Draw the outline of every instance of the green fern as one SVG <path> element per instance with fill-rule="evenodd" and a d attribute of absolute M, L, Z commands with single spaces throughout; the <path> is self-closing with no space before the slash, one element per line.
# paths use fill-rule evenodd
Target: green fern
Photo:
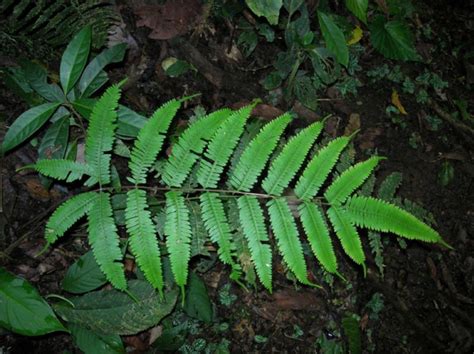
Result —
<path fill-rule="evenodd" d="M 323 128 L 323 122 L 314 123 L 289 139 L 267 167 L 267 163 L 292 118 L 287 113 L 266 124 L 250 139 L 241 136 L 254 105 L 246 106 L 235 112 L 225 109 L 205 116 L 190 124 L 171 147 L 170 156 L 160 161 L 162 182 L 151 187 L 141 187 L 147 180 L 148 171 L 156 161 L 165 141 L 168 129 L 183 100 L 172 100 L 157 110 L 140 131 L 134 143 L 129 163 L 132 185 L 122 187 L 128 189 L 125 211 L 125 224 L 129 239 L 130 250 L 147 279 L 161 293 L 164 287 L 159 244 L 147 202 L 147 191 L 163 192 L 166 204 L 161 229 L 164 223 L 164 238 L 174 280 L 184 294 L 192 256 L 202 253 L 190 250 L 192 241 L 202 250 L 207 238 L 192 234 L 191 218 L 200 217 L 212 243 L 216 244 L 219 259 L 232 269 L 231 278 L 238 281 L 243 271 L 248 281 L 256 276 L 266 289 L 272 292 L 272 240 L 289 271 L 303 284 L 312 285 L 307 276 L 307 266 L 299 231 L 303 230 L 314 256 L 327 271 L 340 277 L 331 228 L 347 256 L 365 269 L 365 256 L 358 227 L 381 232 L 390 232 L 409 239 L 446 244 L 435 230 L 408 212 L 383 200 L 356 194 L 383 158 L 375 156 L 349 167 L 328 182 L 328 178 L 352 137 L 338 138 L 319 148 L 313 156 L 307 156 Z M 86 164 L 61 160 L 39 161 L 34 168 L 56 179 L 77 180 L 85 174 L 91 176 L 86 184 L 99 182 L 101 191 L 85 193 L 71 199 L 58 208 L 48 222 L 46 233 L 48 244 L 53 243 L 83 215 L 88 214 L 89 241 L 98 264 L 114 287 L 126 291 L 126 281 L 121 262 L 122 254 L 110 202 L 110 194 L 103 189 L 110 181 L 110 152 L 114 137 L 117 103 L 120 92 L 119 86 L 112 86 L 99 100 L 90 119 L 86 141 Z M 247 145 L 238 147 L 240 141 L 248 141 Z"/>
<path fill-rule="evenodd" d="M 0 40 L 5 53 L 12 56 L 19 56 L 23 55 L 36 58 L 51 59 L 54 53 L 53 49 L 66 44 L 79 30 L 87 25 L 91 26 L 94 32 L 93 43 L 94 48 L 99 48 L 104 45 L 110 27 L 120 19 L 120 15 L 114 8 L 112 2 L 100 0 L 60 0 L 50 1 L 42 0 L 38 1 L 28 0 L 15 1 L 9 0 L 3 0 L 0 5 L 1 28 L 0 33 Z"/>

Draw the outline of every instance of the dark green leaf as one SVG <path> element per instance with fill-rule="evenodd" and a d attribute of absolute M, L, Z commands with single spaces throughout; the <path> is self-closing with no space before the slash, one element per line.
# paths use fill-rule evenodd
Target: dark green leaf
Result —
<path fill-rule="evenodd" d="M 342 319 L 342 326 L 347 337 L 349 345 L 349 350 L 351 354 L 358 354 L 362 353 L 361 334 L 358 321 L 352 316 L 349 316 Z"/>
<path fill-rule="evenodd" d="M 62 288 L 66 291 L 76 294 L 82 294 L 94 290 L 103 285 L 107 282 L 105 276 L 100 269 L 91 251 L 89 251 L 78 259 L 74 264 L 70 266 L 62 282 Z"/>
<path fill-rule="evenodd" d="M 439 183 L 444 187 L 448 185 L 452 180 L 454 177 L 454 168 L 450 162 L 446 161 L 444 161 L 442 165 L 441 169 L 438 175 Z"/>
<path fill-rule="evenodd" d="M 132 280 L 128 282 L 130 292 L 139 300 L 137 302 L 125 293 L 117 290 L 105 290 L 88 293 L 82 296 L 69 299 L 74 305 L 74 308 L 65 303 L 58 304 L 54 306 L 55 311 L 66 321 L 89 329 L 92 331 L 107 334 L 132 335 L 156 325 L 161 319 L 172 311 L 176 302 L 178 292 L 175 290 L 169 292 L 165 292 L 165 300 L 162 301 L 157 293 L 147 281 L 136 280 Z"/>
<path fill-rule="evenodd" d="M 294 13 L 299 9 L 304 2 L 304 0 L 284 0 L 283 4 L 285 8 L 288 12 L 290 19 Z"/>
<path fill-rule="evenodd" d="M 261 23 L 263 24 L 257 24 L 258 32 L 260 35 L 264 36 L 267 42 L 273 42 L 275 37 L 275 33 L 271 27 L 267 24 L 265 23 Z"/>
<path fill-rule="evenodd" d="M 42 103 L 43 99 L 37 95 L 31 87 L 26 78 L 23 69 L 16 67 L 12 67 L 14 68 L 9 68 L 4 71 L 0 71 L 2 79 L 7 87 L 20 97 L 27 103 L 31 106 L 34 106 Z"/>
<path fill-rule="evenodd" d="M 47 103 L 34 107 L 23 113 L 16 119 L 10 127 L 5 136 L 2 145 L 2 149 L 3 153 L 15 147 L 23 142 L 44 125 L 44 124 L 51 116 L 60 104 L 61 103 Z"/>
<path fill-rule="evenodd" d="M 358 18 L 362 21 L 362 22 L 367 23 L 367 16 L 368 0 L 346 0 L 346 5 L 349 10 Z"/>
<path fill-rule="evenodd" d="M 0 325 L 9 330 L 27 336 L 35 336 L 58 331 L 67 331 L 59 321 L 50 307 L 33 286 L 23 279 L 15 276 L 0 267 Z"/>
<path fill-rule="evenodd" d="M 119 335 L 115 334 L 104 335 L 96 332 L 91 331 L 83 327 L 73 324 L 69 324 L 68 327 L 71 332 L 75 345 L 86 354 L 93 354 L 97 353 L 106 354 L 112 354 L 125 353 L 125 349 Z"/>
<path fill-rule="evenodd" d="M 318 17 L 321 31 L 325 41 L 328 49 L 334 54 L 338 62 L 343 65 L 347 67 L 349 60 L 349 53 L 348 49 L 344 35 L 342 31 L 328 15 L 318 10 Z"/>
<path fill-rule="evenodd" d="M 259 16 L 263 16 L 267 19 L 270 24 L 275 25 L 278 23 L 279 13 L 282 6 L 282 0 L 246 0 L 247 5 L 255 15 Z"/>
<path fill-rule="evenodd" d="M 83 73 L 78 84 L 78 87 L 81 93 L 81 97 L 90 97 L 97 89 L 102 86 L 98 84 L 104 80 L 99 78 L 102 72 L 103 73 L 102 69 L 107 65 L 111 63 L 116 63 L 122 61 L 125 53 L 126 48 L 126 44 L 119 44 L 115 46 L 107 49 L 102 52 L 98 55 L 88 64 Z M 104 73 L 106 78 L 107 75 Z"/>
<path fill-rule="evenodd" d="M 186 292 L 187 295 L 185 301 L 184 310 L 189 316 L 203 321 L 208 323 L 212 323 L 213 314 L 213 310 L 211 301 L 210 301 L 206 287 L 204 283 L 195 273 L 191 272 L 188 281 Z"/>
<path fill-rule="evenodd" d="M 412 34 L 406 24 L 400 20 L 386 21 L 383 15 L 379 15 L 369 27 L 370 28 L 372 45 L 382 54 L 389 59 L 405 60 L 418 60 L 419 57 L 414 47 Z"/>
<path fill-rule="evenodd" d="M 271 72 L 268 76 L 266 76 L 263 82 L 263 87 L 267 90 L 272 90 L 278 87 L 282 84 L 282 80 L 281 75 L 277 72 L 273 71 L 275 72 Z"/>
<path fill-rule="evenodd" d="M 45 134 L 38 149 L 38 153 L 39 159 L 60 159 L 64 158 L 69 138 L 69 121 L 70 119 L 69 112 L 66 111 L 64 116 L 55 121 L 48 129 Z"/>
<path fill-rule="evenodd" d="M 258 41 L 258 37 L 256 33 L 252 30 L 248 30 L 241 33 L 238 39 L 238 44 L 242 46 L 243 52 L 245 57 L 247 57 L 253 52 L 257 45 Z"/>
<path fill-rule="evenodd" d="M 166 75 L 167 75 L 171 77 L 177 77 L 182 75 L 186 73 L 192 68 L 190 64 L 186 61 L 182 60 L 177 60 L 165 70 Z"/>
<path fill-rule="evenodd" d="M 31 88 L 48 101 L 53 102 L 64 102 L 65 98 L 64 94 L 61 89 L 57 84 L 48 84 L 47 79 L 47 73 L 46 69 L 37 63 L 29 61 L 22 61 L 21 65 L 25 74 L 25 76 Z"/>
<path fill-rule="evenodd" d="M 68 94 L 71 89 L 72 89 L 79 78 L 87 62 L 90 49 L 92 32 L 91 30 L 91 26 L 86 26 L 71 40 L 62 56 L 60 67 L 60 81 L 65 94 Z"/>

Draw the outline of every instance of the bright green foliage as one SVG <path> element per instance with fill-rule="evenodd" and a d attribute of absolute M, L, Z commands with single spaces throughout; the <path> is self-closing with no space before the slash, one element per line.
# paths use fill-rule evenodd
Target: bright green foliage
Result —
<path fill-rule="evenodd" d="M 331 181 L 326 181 L 350 141 L 350 137 L 336 138 L 317 150 L 306 165 L 301 168 L 323 127 L 323 122 L 314 123 L 289 139 L 270 165 L 265 166 L 290 120 L 290 115 L 284 115 L 267 124 L 250 138 L 241 136 L 253 106 L 249 105 L 235 112 L 224 110 L 209 114 L 191 124 L 178 138 L 172 149 L 171 155 L 160 162 L 164 185 L 157 186 L 157 191 L 165 191 L 165 214 L 157 226 L 164 227 L 164 237 L 174 279 L 183 292 L 188 280 L 191 256 L 203 253 L 193 251 L 193 242 L 199 238 L 194 248 L 204 248 L 205 231 L 217 248 L 220 260 L 232 268 L 231 278 L 237 281 L 243 271 L 247 280 L 254 283 L 256 276 L 264 287 L 272 292 L 272 251 L 267 227 L 271 227 L 278 251 L 289 269 L 301 283 L 311 285 L 307 278 L 307 267 L 293 210 L 303 227 L 306 238 L 319 263 L 329 272 L 340 276 L 330 228 L 334 231 L 345 253 L 356 263 L 364 266 L 365 257 L 357 227 L 393 233 L 407 238 L 444 244 L 439 234 L 412 214 L 382 200 L 369 197 L 359 197 L 355 193 L 371 175 L 382 158 L 375 156 L 346 169 Z M 147 189 L 137 186 L 146 182 L 147 170 L 155 163 L 164 141 L 167 130 L 180 105 L 180 100 L 172 100 L 161 107 L 139 132 L 132 151 L 129 165 L 134 186 L 123 186 L 129 190 L 124 204 L 126 229 L 130 237 L 129 248 L 148 281 L 161 293 L 164 288 L 159 246 L 147 201 Z M 122 254 L 112 212 L 109 194 L 102 191 L 85 193 L 71 199 L 58 208 L 48 222 L 46 236 L 49 245 L 58 238 L 84 214 L 89 216 L 89 239 L 95 259 L 108 280 L 119 290 L 126 290 L 126 282 L 121 262 Z M 79 178 L 81 173 L 91 175 L 105 183 L 110 173 L 110 156 L 106 154 L 112 146 L 119 89 L 115 85 L 99 100 L 90 119 L 86 145 L 87 168 L 83 172 L 81 164 L 58 160 L 41 161 L 34 167 L 56 178 Z M 227 183 L 219 184 L 224 170 L 228 168 L 232 153 L 233 162 L 227 177 Z M 281 196 L 296 176 L 296 185 L 286 196 Z M 201 220 L 201 232 L 191 226 L 197 217 Z M 266 169 L 268 174 L 261 184 L 257 183 Z M 326 184 L 327 188 L 321 194 L 320 189 Z M 238 147 L 239 141 L 248 143 Z M 186 187 L 181 187 L 186 180 Z"/>
<path fill-rule="evenodd" d="M 188 265 L 190 258 L 190 252 L 191 230 L 189 219 L 189 211 L 186 206 L 184 197 L 177 192 L 171 191 L 166 193 L 166 212 L 165 233 L 167 237 L 166 243 L 170 256 L 171 268 L 177 285 L 181 287 L 183 295 L 184 293 L 184 287 L 187 283 L 188 271 Z"/>
<path fill-rule="evenodd" d="M 246 121 L 249 117 L 254 105 L 250 105 L 240 109 L 226 119 L 215 133 L 210 142 L 204 155 L 206 159 L 202 159 L 200 167 L 197 174 L 198 182 L 205 188 L 215 188 L 217 185 L 222 172 L 238 142 L 240 137 L 243 132 Z"/>
<path fill-rule="evenodd" d="M 263 285 L 271 292 L 272 290 L 272 256 L 270 247 L 268 243 L 269 239 L 267 234 L 263 212 L 259 203 L 258 199 L 252 196 L 244 196 L 239 198 L 238 199 L 238 204 L 240 220 L 243 230 L 244 235 L 248 243 L 255 268 L 259 278 Z"/>
<path fill-rule="evenodd" d="M 267 203 L 268 210 L 273 231 L 278 244 L 278 247 L 288 268 L 292 271 L 300 282 L 304 284 L 311 284 L 307 279 L 307 269 L 302 249 L 302 246 L 298 236 L 298 232 L 294 218 L 285 198 L 276 198 Z"/>
<path fill-rule="evenodd" d="M 367 23 L 367 18 L 368 0 L 346 0 L 346 6 L 355 16 L 359 18 L 362 22 Z"/>
<path fill-rule="evenodd" d="M 58 207 L 49 219 L 46 225 L 45 237 L 48 243 L 51 244 L 55 242 L 59 237 L 63 236 L 66 231 L 90 210 L 98 197 L 98 194 L 94 192 L 87 192 L 74 196 L 65 202 Z"/>
<path fill-rule="evenodd" d="M 251 141 L 243 152 L 235 168 L 230 175 L 230 182 L 231 186 L 240 191 L 250 191 L 256 182 L 258 177 L 264 168 L 270 155 L 276 147 L 281 135 L 291 119 L 291 115 L 287 113 L 269 123 L 264 126 L 256 137 Z"/>
<path fill-rule="evenodd" d="M 281 152 L 275 159 L 271 165 L 267 176 L 264 180 L 262 184 L 263 189 L 269 194 L 279 196 L 287 187 L 290 182 L 294 177 L 300 168 L 307 154 L 322 130 L 323 125 L 320 121 L 312 124 L 290 139 Z"/>
<path fill-rule="evenodd" d="M 354 196 L 349 199 L 346 204 L 346 209 L 349 217 L 355 225 L 371 229 L 376 231 L 387 232 L 391 232 L 403 237 L 410 239 L 417 239 L 426 242 L 442 242 L 440 235 L 433 229 L 421 221 L 411 214 L 390 203 L 370 197 L 362 197 Z"/>
<path fill-rule="evenodd" d="M 177 187 L 181 186 L 188 176 L 192 168 L 205 148 L 208 140 L 210 140 L 219 126 L 232 112 L 230 109 L 222 109 L 201 118 L 190 126 L 180 135 L 179 139 L 172 147 L 172 151 L 163 170 L 163 180 L 166 185 Z"/>
<path fill-rule="evenodd" d="M 33 166 L 36 170 L 46 176 L 56 179 L 62 180 L 66 180 L 66 182 L 71 182 L 77 180 L 82 179 L 83 175 L 91 175 L 92 171 L 88 165 L 83 163 L 76 162 L 71 160 L 59 159 L 43 159 L 45 160 L 40 160 Z"/>
<path fill-rule="evenodd" d="M 130 236 L 129 241 L 131 251 L 135 257 L 140 268 L 143 272 L 146 278 L 160 293 L 163 297 L 163 279 L 160 253 L 155 228 L 151 219 L 151 212 L 147 210 L 146 193 L 144 190 L 134 189 L 127 192 L 127 198 L 125 214 L 127 232 Z"/>
<path fill-rule="evenodd" d="M 202 214 L 206 229 L 210 236 L 211 240 L 219 246 L 218 252 L 220 260 L 224 263 L 230 265 L 235 272 L 240 273 L 240 266 L 234 261 L 235 253 L 235 246 L 232 242 L 232 237 L 222 201 L 219 198 L 219 194 L 215 193 L 203 193 L 200 197 L 200 203 L 202 210 Z"/>
<path fill-rule="evenodd" d="M 88 225 L 89 241 L 98 264 L 112 285 L 119 290 L 125 290 L 127 285 L 122 263 L 119 262 L 123 259 L 122 252 L 119 246 L 119 237 L 115 223 L 112 214 L 112 207 L 110 201 L 110 195 L 107 193 L 100 192 L 97 198 L 92 205 L 88 213 Z"/>
<path fill-rule="evenodd" d="M 129 165 L 129 167 L 132 173 L 132 181 L 136 184 L 141 184 L 146 182 L 146 174 L 158 155 L 164 142 L 165 136 L 170 124 L 181 104 L 181 101 L 177 100 L 171 100 L 158 109 L 148 121 L 146 122 L 144 127 L 140 130 L 131 153 L 131 159 Z"/>
<path fill-rule="evenodd" d="M 85 152 L 86 160 L 89 165 L 94 172 L 94 176 L 87 181 L 86 185 L 91 186 L 98 182 L 100 186 L 110 182 L 110 164 L 111 156 L 108 152 L 112 150 L 114 139 L 114 133 L 116 126 L 117 115 L 116 110 L 120 96 L 120 90 L 118 85 L 113 85 L 107 90 L 94 107 L 89 122 L 89 126 L 87 132 Z"/>
<path fill-rule="evenodd" d="M 349 218 L 346 211 L 335 206 L 328 209 L 327 213 L 336 234 L 339 239 L 344 250 L 349 257 L 356 263 L 364 266 L 365 256 L 362 247 L 360 237 L 354 225 Z"/>
<path fill-rule="evenodd" d="M 325 195 L 326 199 L 332 204 L 336 205 L 343 202 L 358 188 L 363 184 L 366 179 L 370 176 L 380 160 L 385 159 L 377 156 L 373 156 L 367 160 L 359 163 L 351 167 L 345 171 L 337 178 L 333 182 L 330 187 L 326 190 Z"/>
<path fill-rule="evenodd" d="M 341 137 L 332 141 L 325 147 L 319 150 L 318 152 L 308 164 L 302 175 L 298 181 L 295 188 L 295 193 L 300 199 L 309 200 L 316 196 L 320 188 L 337 162 L 340 154 L 351 140 L 347 137 Z"/>
<path fill-rule="evenodd" d="M 313 203 L 304 200 L 299 209 L 300 218 L 306 235 L 312 250 L 317 259 L 326 270 L 331 273 L 337 273 L 337 262 L 336 257 L 330 236 L 328 227 L 322 213 L 321 208 Z"/>
<path fill-rule="evenodd" d="M 328 49 L 334 54 L 338 62 L 343 65 L 347 67 L 349 60 L 349 52 L 344 35 L 342 31 L 331 18 L 331 17 L 324 13 L 318 10 L 318 17 L 320 28 Z"/>

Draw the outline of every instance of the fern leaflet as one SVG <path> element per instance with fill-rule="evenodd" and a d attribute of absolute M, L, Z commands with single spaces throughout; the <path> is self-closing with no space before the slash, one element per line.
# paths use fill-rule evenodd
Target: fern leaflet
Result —
<path fill-rule="evenodd" d="M 238 199 L 239 216 L 244 235 L 248 243 L 253 263 L 255 266 L 258 277 L 263 285 L 271 292 L 272 290 L 272 270 L 271 266 L 272 260 L 272 256 L 270 247 L 267 243 L 263 243 L 269 241 L 264 222 L 263 212 L 260 206 L 258 199 L 252 196 L 243 196 Z"/>
<path fill-rule="evenodd" d="M 357 165 L 352 166 L 335 179 L 333 183 L 329 186 L 324 195 L 329 202 L 334 205 L 344 202 L 347 198 L 350 195 L 359 187 L 363 184 L 366 179 L 370 176 L 380 160 L 386 159 L 382 157 L 374 156 L 367 160 L 356 164 Z"/>
<path fill-rule="evenodd" d="M 33 167 L 39 172 L 46 176 L 56 179 L 61 180 L 66 180 L 66 182 L 72 182 L 76 180 L 82 179 L 83 175 L 92 175 L 93 173 L 90 167 L 86 164 L 64 159 L 45 159 L 41 160 L 38 160 Z"/>
<path fill-rule="evenodd" d="M 234 261 L 235 251 L 235 246 L 232 242 L 232 238 L 229 225 L 224 210 L 224 206 L 217 193 L 203 193 L 200 197 L 200 203 L 202 210 L 202 216 L 207 230 L 212 241 L 213 242 L 218 244 L 218 255 L 222 262 L 231 266 L 234 271 L 239 272 L 240 266 Z"/>
<path fill-rule="evenodd" d="M 113 146 L 117 115 L 116 110 L 120 96 L 120 90 L 118 85 L 113 85 L 108 89 L 94 106 L 90 118 L 86 139 L 85 154 L 87 162 L 94 174 L 85 184 L 91 186 L 98 182 L 101 186 L 110 182 L 110 164 L 111 156 L 107 152 L 111 151 Z"/>
<path fill-rule="evenodd" d="M 352 223 L 347 212 L 345 210 L 338 207 L 332 207 L 328 209 L 327 213 L 335 232 L 338 237 L 345 252 L 354 262 L 363 266 L 365 272 L 365 264 L 364 266 L 365 256 L 362 247 L 361 240 L 356 228 Z"/>
<path fill-rule="evenodd" d="M 337 261 L 332 242 L 330 237 L 329 230 L 320 208 L 313 203 L 305 201 L 300 206 L 299 211 L 304 230 L 312 250 L 314 254 L 323 267 L 329 272 L 334 274 L 338 274 L 337 269 Z"/>
<path fill-rule="evenodd" d="M 303 284 L 312 285 L 312 283 L 307 280 L 307 270 L 306 263 L 304 258 L 302 246 L 298 236 L 298 232 L 294 218 L 288 205 L 285 198 L 277 198 L 268 202 L 268 212 L 269 212 L 271 225 L 280 251 L 287 266 L 295 275 L 298 280 Z"/>
<path fill-rule="evenodd" d="M 186 207 L 184 197 L 177 192 L 171 191 L 166 193 L 166 220 L 164 229 L 167 237 L 166 242 L 169 254 L 171 265 L 171 269 L 177 285 L 179 285 L 184 296 L 184 286 L 186 285 L 188 276 L 188 265 L 190 257 L 191 228 L 189 218 L 189 211 Z"/>
<path fill-rule="evenodd" d="M 394 205 L 381 200 L 370 197 L 364 197 L 354 196 L 349 199 L 345 205 L 349 217 L 356 225 L 378 231 L 387 232 L 391 232 L 409 239 L 414 239 L 421 240 L 425 242 L 443 242 L 440 235 L 433 229 L 421 221 L 411 214 Z"/>
<path fill-rule="evenodd" d="M 115 223 L 112 214 L 112 208 L 110 202 L 110 197 L 108 193 L 100 192 L 97 198 L 88 212 L 88 224 L 89 241 L 93 251 L 94 256 L 100 268 L 105 275 L 108 281 L 116 288 L 120 290 L 126 290 L 127 286 L 122 262 L 120 263 L 123 257 L 119 244 L 119 237 Z"/>
<path fill-rule="evenodd" d="M 197 155 L 202 153 L 206 145 L 208 140 L 212 137 L 222 121 L 223 121 L 233 112 L 229 109 L 222 109 L 201 118 L 186 129 L 180 136 L 178 140 L 172 147 L 172 151 L 163 169 L 163 180 L 168 186 L 180 187 L 188 176 L 193 166 L 200 156 Z"/>
<path fill-rule="evenodd" d="M 75 196 L 66 201 L 59 206 L 48 220 L 45 231 L 45 237 L 48 244 L 54 243 L 59 237 L 63 236 L 66 231 L 82 217 L 88 212 L 98 197 L 98 194 L 94 192 L 87 192 Z"/>
<path fill-rule="evenodd" d="M 230 182 L 231 186 L 240 191 L 250 191 L 256 182 L 258 177 L 264 168 L 270 155 L 275 148 L 284 130 L 290 121 L 292 117 L 287 113 L 272 121 L 264 126 L 259 133 L 249 144 L 243 152 L 235 168 L 230 175 Z"/>
<path fill-rule="evenodd" d="M 262 187 L 267 193 L 273 195 L 280 196 L 284 190 L 288 185 L 300 168 L 312 145 L 319 135 L 323 127 L 323 123 L 317 122 L 304 129 L 298 134 L 290 139 L 281 152 L 276 158 L 271 165 L 267 177 L 263 180 Z"/>
<path fill-rule="evenodd" d="M 173 99 L 155 111 L 151 118 L 145 123 L 144 127 L 140 130 L 131 153 L 131 159 L 129 163 L 129 167 L 132 173 L 131 181 L 136 184 L 142 184 L 146 182 L 146 177 L 148 170 L 154 162 L 164 142 L 165 136 L 170 124 L 181 104 L 181 100 Z"/>
<path fill-rule="evenodd" d="M 125 214 L 127 232 L 130 236 L 129 240 L 131 252 L 133 253 L 140 268 L 143 272 L 146 278 L 160 293 L 163 298 L 163 288 L 164 284 L 163 279 L 159 245 L 156 236 L 156 231 L 151 219 L 151 213 L 147 210 L 146 193 L 144 190 L 134 189 L 127 192 L 127 200 Z"/>
<path fill-rule="evenodd" d="M 331 141 L 328 145 L 318 151 L 317 155 L 309 162 L 302 175 L 298 181 L 295 188 L 295 193 L 299 199 L 310 200 L 315 196 L 338 160 L 339 156 L 351 139 L 347 137 L 341 137 Z"/>
<path fill-rule="evenodd" d="M 205 188 L 215 188 L 220 178 L 222 172 L 238 142 L 239 138 L 243 132 L 245 123 L 249 117 L 254 105 L 248 105 L 235 112 L 226 119 L 215 133 L 210 142 L 204 155 L 206 159 L 202 159 L 200 167 L 197 173 L 198 182 Z"/>

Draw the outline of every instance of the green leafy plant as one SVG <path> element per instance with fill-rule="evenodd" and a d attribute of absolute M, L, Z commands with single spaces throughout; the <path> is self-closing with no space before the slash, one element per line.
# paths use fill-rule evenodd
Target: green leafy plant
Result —
<path fill-rule="evenodd" d="M 71 150 L 74 150 L 75 143 L 70 141 L 70 127 L 77 125 L 85 131 L 84 120 L 87 120 L 96 101 L 90 98 L 108 82 L 108 76 L 103 69 L 109 64 L 119 62 L 123 59 L 126 48 L 125 44 L 120 44 L 101 52 L 89 61 L 92 36 L 92 27 L 86 26 L 71 41 L 64 52 L 60 63 L 59 83 L 49 83 L 47 70 L 38 63 L 23 60 L 20 67 L 4 70 L 3 75 L 7 85 L 27 101 L 33 107 L 21 114 L 11 125 L 5 136 L 1 146 L 1 153 L 7 153 L 33 136 L 49 121 L 51 125 L 47 128 L 39 146 L 39 159 L 49 158 L 60 159 L 65 158 L 68 151 L 72 155 Z M 124 137 L 135 136 L 137 131 L 143 125 L 145 118 L 123 106 L 119 106 L 118 135 Z"/>
<path fill-rule="evenodd" d="M 219 259 L 231 267 L 233 280 L 239 278 L 242 268 L 227 212 L 229 203 L 237 203 L 238 221 L 259 280 L 268 290 L 272 290 L 272 250 L 266 224 L 270 224 L 277 248 L 289 270 L 302 284 L 313 285 L 307 278 L 307 267 L 297 224 L 299 220 L 312 250 L 317 259 L 328 272 L 339 275 L 336 257 L 327 219 L 332 227 L 346 254 L 365 269 L 365 257 L 357 227 L 384 232 L 391 232 L 409 239 L 445 244 L 437 232 L 411 214 L 384 200 L 353 194 L 372 173 L 383 157 L 374 156 L 349 168 L 339 175 L 323 190 L 328 177 L 351 138 L 341 137 L 333 140 L 309 157 L 309 153 L 324 126 L 323 122 L 314 123 L 290 138 L 266 169 L 267 164 L 291 119 L 290 114 L 285 114 L 265 125 L 241 152 L 236 149 L 253 106 L 249 105 L 237 111 L 225 109 L 208 114 L 188 126 L 173 145 L 171 152 L 162 165 L 160 186 L 152 187 L 164 194 L 165 211 L 164 224 L 165 244 L 159 246 L 147 199 L 147 175 L 162 149 L 170 125 L 184 99 L 172 100 L 157 109 L 138 134 L 131 149 L 129 164 L 130 173 L 125 212 L 125 225 L 129 236 L 128 245 L 145 277 L 162 295 L 164 286 L 161 259 L 164 245 L 169 256 L 173 278 L 183 293 L 188 280 L 192 237 L 189 204 L 190 200 L 198 200 L 204 224 L 211 241 L 217 245 Z M 69 181 L 84 179 L 85 186 L 97 188 L 72 197 L 55 210 L 46 226 L 47 245 L 53 244 L 79 219 L 87 214 L 89 239 L 95 259 L 108 280 L 117 289 L 127 291 L 127 283 L 121 261 L 123 257 L 111 202 L 112 188 L 107 187 L 111 182 L 111 154 L 117 122 L 117 110 L 120 93 L 119 84 L 108 89 L 93 108 L 86 137 L 85 163 L 61 159 L 39 160 L 32 168 L 51 178 Z M 229 171 L 225 188 L 220 182 L 224 179 L 224 171 L 235 150 L 240 152 Z M 264 206 L 270 218 L 265 219 Z"/>

